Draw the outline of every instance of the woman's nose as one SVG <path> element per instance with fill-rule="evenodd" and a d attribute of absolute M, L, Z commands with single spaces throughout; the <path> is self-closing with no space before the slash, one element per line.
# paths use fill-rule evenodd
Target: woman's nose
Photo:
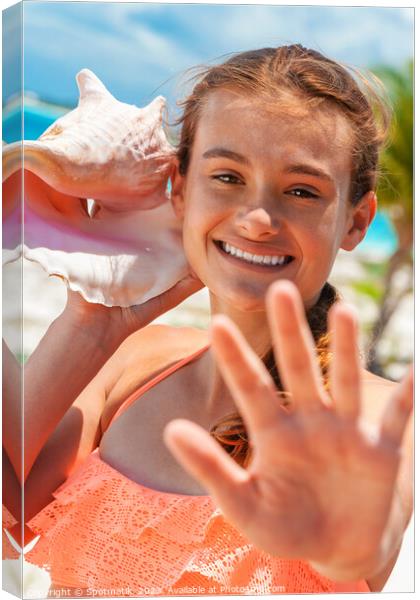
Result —
<path fill-rule="evenodd" d="M 278 219 L 274 219 L 264 208 L 260 207 L 246 211 L 247 212 L 239 217 L 237 221 L 237 225 L 242 234 L 245 232 L 250 237 L 257 238 L 269 235 L 273 235 L 278 233 L 280 227 Z"/>

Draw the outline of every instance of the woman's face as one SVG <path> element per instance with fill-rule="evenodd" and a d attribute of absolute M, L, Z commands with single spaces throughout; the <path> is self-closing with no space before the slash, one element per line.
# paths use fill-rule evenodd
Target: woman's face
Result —
<path fill-rule="evenodd" d="M 227 90 L 218 90 L 210 94 L 199 120 L 191 153 L 187 175 L 183 177 L 177 172 L 173 179 L 172 199 L 176 213 L 183 219 L 184 248 L 191 268 L 216 297 L 240 310 L 265 310 L 264 296 L 269 286 L 274 280 L 287 278 L 296 284 L 307 307 L 314 304 L 329 274 L 339 248 L 351 249 L 362 239 L 375 210 L 374 193 L 367 194 L 355 208 L 349 202 L 351 163 L 351 131 L 343 116 L 334 112 L 313 111 L 308 116 L 300 117 L 268 111 L 262 102 Z"/>

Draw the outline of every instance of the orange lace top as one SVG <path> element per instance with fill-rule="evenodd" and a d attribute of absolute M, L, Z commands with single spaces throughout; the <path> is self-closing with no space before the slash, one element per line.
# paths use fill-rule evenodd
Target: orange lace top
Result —
<path fill-rule="evenodd" d="M 55 499 L 26 524 L 41 537 L 34 548 L 25 555 L 26 560 L 50 571 L 54 589 L 71 589 L 79 596 L 117 596 L 241 594 L 300 593 L 350 591 L 370 592 L 367 582 L 336 583 L 320 575 L 305 561 L 274 557 L 257 549 L 225 519 L 210 496 L 194 496 L 156 491 L 131 480 L 102 460 L 97 447 L 53 494 Z M 114 415 L 113 421 L 133 402 L 159 381 L 198 356 L 207 349 L 208 345 L 167 369 L 131 395 Z"/>

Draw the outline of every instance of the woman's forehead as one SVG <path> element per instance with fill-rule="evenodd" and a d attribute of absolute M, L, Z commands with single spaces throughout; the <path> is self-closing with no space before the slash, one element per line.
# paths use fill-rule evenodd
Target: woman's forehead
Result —
<path fill-rule="evenodd" d="M 344 115 L 332 106 L 309 108 L 297 99 L 295 111 L 289 101 L 287 105 L 268 103 L 264 100 L 235 91 L 221 89 L 211 93 L 203 106 L 197 125 L 194 145 L 197 152 L 205 151 L 215 145 L 229 148 L 251 155 L 280 159 L 292 152 L 299 155 L 320 159 L 325 158 L 348 170 L 351 164 L 352 130 Z"/>

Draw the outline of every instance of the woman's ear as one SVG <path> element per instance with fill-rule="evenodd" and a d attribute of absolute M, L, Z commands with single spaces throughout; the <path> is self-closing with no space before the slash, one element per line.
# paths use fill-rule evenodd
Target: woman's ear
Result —
<path fill-rule="evenodd" d="M 376 213 L 377 207 L 377 198 L 374 191 L 368 191 L 356 205 L 351 207 L 348 217 L 346 227 L 346 231 L 340 247 L 345 250 L 353 250 L 364 238 L 368 228 Z"/>
<path fill-rule="evenodd" d="M 178 219 L 183 220 L 184 214 L 184 195 L 185 177 L 180 174 L 179 169 L 179 162 L 177 158 L 173 163 L 170 176 L 171 184 L 171 193 L 170 197 L 173 208 L 176 215 Z"/>

